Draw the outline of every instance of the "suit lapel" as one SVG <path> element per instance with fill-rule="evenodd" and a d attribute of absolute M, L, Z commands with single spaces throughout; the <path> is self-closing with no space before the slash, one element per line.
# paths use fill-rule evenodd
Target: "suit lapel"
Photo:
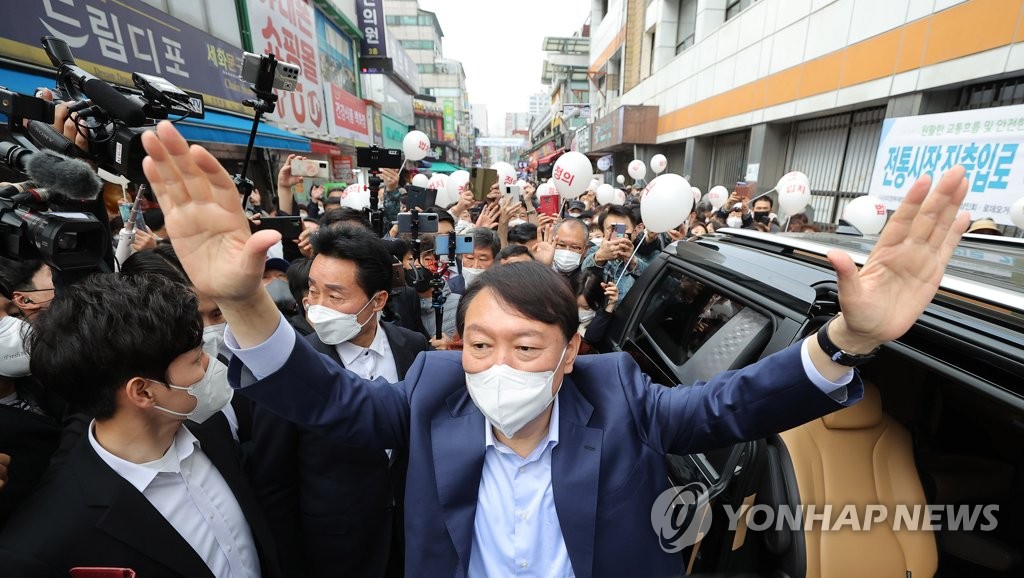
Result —
<path fill-rule="evenodd" d="M 468 572 L 478 495 L 484 460 L 484 435 L 485 419 L 473 403 L 466 390 L 463 386 L 446 399 L 447 412 L 442 412 L 433 419 L 431 425 L 431 438 L 434 467 L 439 499 L 445 519 L 445 523 L 460 560 L 463 576 Z"/>
<path fill-rule="evenodd" d="M 320 340 L 316 333 L 313 333 L 306 337 L 308 341 L 313 347 L 317 351 L 328 356 L 344 367 L 339 355 L 338 355 L 336 347 L 326 344 Z"/>
<path fill-rule="evenodd" d="M 407 339 L 401 330 L 390 323 L 382 322 L 380 325 L 383 329 L 388 340 L 389 344 L 395 363 L 399 378 L 403 379 L 419 351 L 413 351 L 409 346 Z"/>
<path fill-rule="evenodd" d="M 139 553 L 148 557 L 184 576 L 213 577 L 206 564 L 191 547 L 149 502 L 143 495 L 104 463 L 91 447 L 87 438 L 83 436 L 68 466 L 73 467 L 78 477 L 86 504 L 107 509 L 97 522 L 96 527 Z"/>
<path fill-rule="evenodd" d="M 211 435 L 199 428 L 189 428 L 199 441 L 201 449 L 224 479 L 236 499 L 253 535 L 265 576 L 276 575 L 276 553 L 273 549 L 274 540 L 269 526 L 237 459 L 237 454 L 234 450 L 233 439 L 220 435 Z"/>
<path fill-rule="evenodd" d="M 566 547 L 576 576 L 580 578 L 592 577 L 603 430 L 586 426 L 595 410 L 573 383 L 570 376 L 566 376 L 559 392 L 559 442 L 552 452 L 552 485 L 554 500 Z"/>

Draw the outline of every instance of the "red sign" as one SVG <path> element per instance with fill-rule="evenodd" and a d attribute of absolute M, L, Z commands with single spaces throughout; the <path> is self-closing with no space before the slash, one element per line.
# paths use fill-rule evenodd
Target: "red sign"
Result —
<path fill-rule="evenodd" d="M 353 159 L 349 156 L 332 156 L 331 159 L 334 177 L 336 179 L 350 184 L 354 179 L 353 176 Z"/>
<path fill-rule="evenodd" d="M 331 82 L 332 104 L 332 109 L 334 125 L 337 129 L 346 129 L 364 135 L 368 135 L 367 112 L 367 106 L 362 100 L 339 87 Z"/>

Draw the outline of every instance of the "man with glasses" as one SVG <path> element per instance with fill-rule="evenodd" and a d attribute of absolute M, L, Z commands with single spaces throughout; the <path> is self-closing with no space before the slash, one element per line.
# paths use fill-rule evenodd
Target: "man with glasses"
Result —
<path fill-rule="evenodd" d="M 567 280 L 574 295 L 577 291 L 582 270 L 581 264 L 588 248 L 589 228 L 583 221 L 576 219 L 566 219 L 558 224 L 554 230 L 553 242 L 554 248 L 553 268 Z"/>
<path fill-rule="evenodd" d="M 17 308 L 25 320 L 31 322 L 36 315 L 48 307 L 55 295 L 53 278 L 50 266 L 38 260 L 11 261 L 4 269 L 3 273 L 4 281 L 3 285 L 11 290 L 10 300 Z"/>

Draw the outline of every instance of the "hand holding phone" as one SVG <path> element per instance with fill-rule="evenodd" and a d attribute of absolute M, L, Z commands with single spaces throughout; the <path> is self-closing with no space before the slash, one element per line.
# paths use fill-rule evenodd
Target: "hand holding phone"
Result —
<path fill-rule="evenodd" d="M 506 199 L 509 199 L 513 205 L 519 205 L 522 201 L 522 187 L 518 185 L 504 185 L 503 190 Z"/>
<path fill-rule="evenodd" d="M 546 195 L 539 197 L 539 203 L 538 212 L 544 214 L 555 216 L 559 213 L 560 195 Z"/>

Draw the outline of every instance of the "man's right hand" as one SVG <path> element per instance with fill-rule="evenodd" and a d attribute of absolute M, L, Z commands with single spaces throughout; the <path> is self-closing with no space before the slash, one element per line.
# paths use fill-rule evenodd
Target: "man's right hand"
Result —
<path fill-rule="evenodd" d="M 266 229 L 251 235 L 249 225 L 238 199 L 238 192 L 231 178 L 216 158 L 200 145 L 190 146 L 170 122 L 161 121 L 156 130 L 143 133 L 142 143 L 149 156 L 143 162 L 143 169 L 163 209 L 167 232 L 182 264 L 198 292 L 212 298 L 221 308 L 242 347 L 250 347 L 260 343 L 271 335 L 279 323 L 279 315 L 261 282 L 267 250 L 281 239 L 278 232 Z"/>
<path fill-rule="evenodd" d="M 600 246 L 594 256 L 597 264 L 602 266 L 608 262 L 618 258 L 626 259 L 633 253 L 633 247 L 632 242 L 627 238 L 623 237 L 604 241 Z"/>

